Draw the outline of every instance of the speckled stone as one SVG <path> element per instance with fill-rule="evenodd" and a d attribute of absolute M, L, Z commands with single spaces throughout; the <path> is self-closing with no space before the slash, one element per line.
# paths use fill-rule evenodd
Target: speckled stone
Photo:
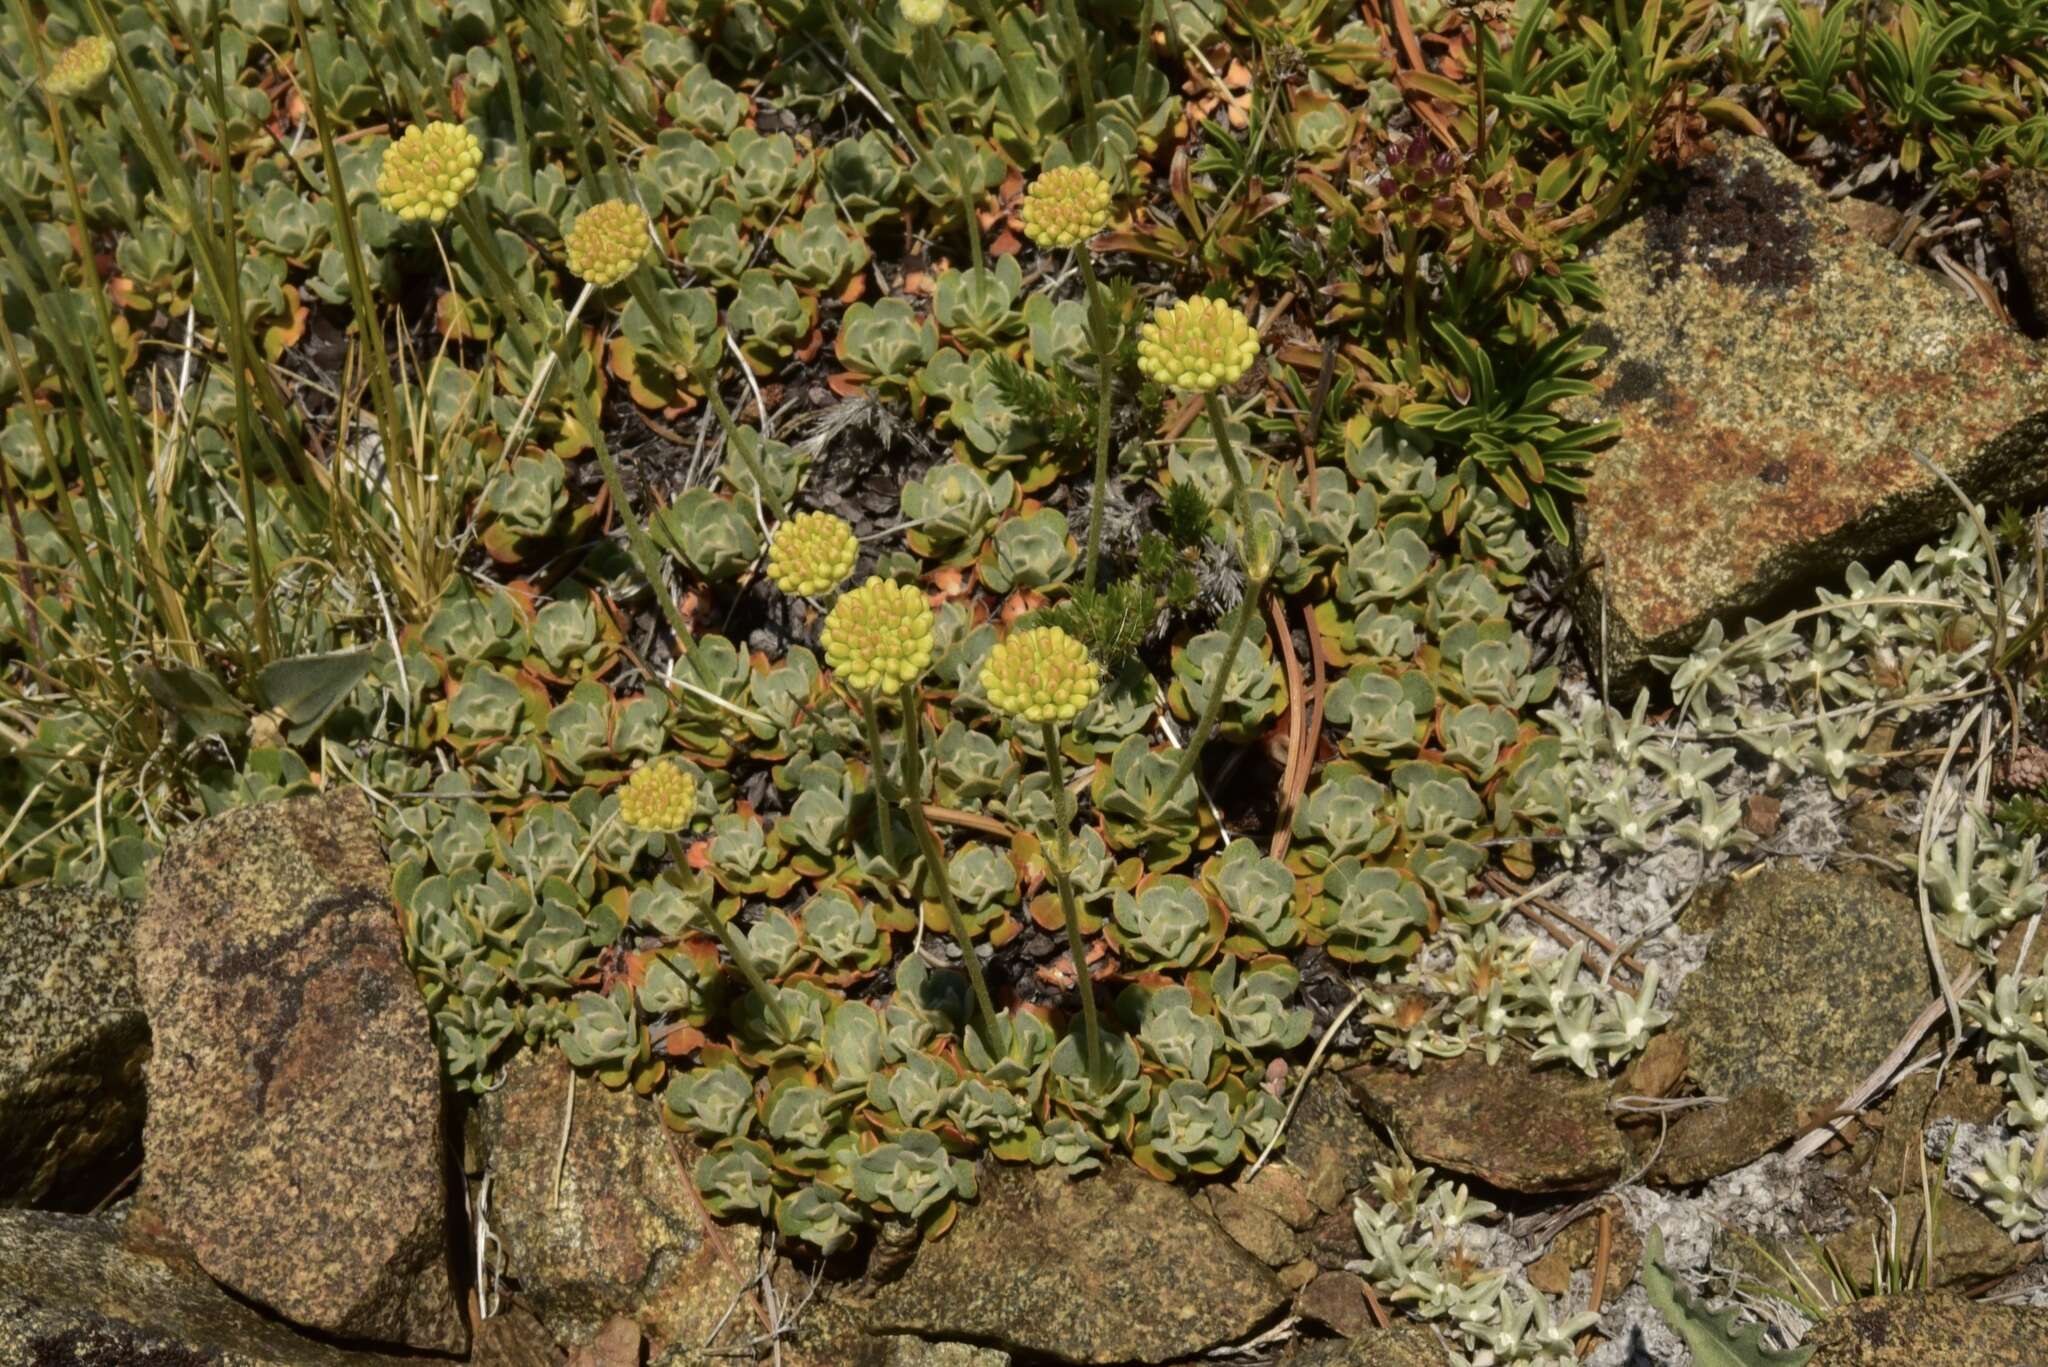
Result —
<path fill-rule="evenodd" d="M 1411 1321 L 1396 1321 L 1384 1330 L 1371 1330 L 1349 1340 L 1300 1343 L 1282 1360 L 1284 1367 L 1447 1367 L 1452 1360 L 1441 1339 L 1429 1326 Z"/>
<path fill-rule="evenodd" d="M 1388 1126 L 1403 1149 L 1418 1163 L 1515 1191 L 1535 1193 L 1591 1189 L 1609 1184 L 1632 1167 L 1631 1150 L 1609 1110 L 1607 1085 L 1561 1066 L 1534 1068 L 1512 1053 L 1493 1065 L 1474 1053 L 1452 1059 L 1428 1060 L 1414 1072 L 1396 1065 L 1363 1064 L 1342 1074 L 1370 1116 Z"/>
<path fill-rule="evenodd" d="M 132 943 L 135 908 L 127 902 L 78 890 L 37 887 L 0 893 L 0 1091 L 0 1206 L 25 1205 L 86 1210 L 131 1174 L 140 1161 L 144 1109 L 142 1069 L 149 1052 L 149 1033 L 135 978 Z"/>
<path fill-rule="evenodd" d="M 2048 1311 L 1975 1302 L 1947 1291 L 1864 1300 L 1840 1311 L 1817 1327 L 1804 1342 L 1816 1351 L 1806 1367 L 2031 1367 L 2048 1359 Z"/>
<path fill-rule="evenodd" d="M 0 1363 L 30 1367 L 397 1367 L 416 1360 L 344 1350 L 303 1337 L 226 1295 L 196 1266 L 176 1252 L 150 1248 L 111 1219 L 22 1211 L 0 1211 Z"/>
<path fill-rule="evenodd" d="M 2013 247 L 2036 317 L 2048 316 L 2048 169 L 2014 166 L 2006 180 L 2005 191 L 2008 214 L 2012 227 Z"/>
<path fill-rule="evenodd" d="M 491 1181 L 488 1218 L 504 1254 L 506 1273 L 520 1285 L 525 1302 L 560 1343 L 585 1346 L 615 1315 L 632 1317 L 656 1347 L 674 1344 L 696 1349 L 707 1343 L 759 1265 L 757 1227 L 744 1223 L 721 1226 L 708 1217 L 690 1174 L 697 1155 L 693 1145 L 664 1127 L 653 1103 L 628 1091 L 612 1093 L 588 1077 L 578 1077 L 566 1151 L 560 1139 L 572 1073 L 558 1051 L 523 1053 L 506 1069 L 504 1085 L 484 1098 L 477 1111 L 476 1140 Z M 744 1302 L 720 1346 L 735 1347 L 758 1328 Z"/>
<path fill-rule="evenodd" d="M 1705 1094 L 1729 1098 L 1728 1116 L 1742 1120 L 1753 1154 L 1723 1154 L 1744 1162 L 1784 1141 L 1839 1103 L 1883 1060 L 1934 994 L 1915 902 L 1888 882 L 1858 869 L 1813 871 L 1786 861 L 1708 892 L 1699 915 L 1718 924 L 1703 965 L 1681 984 L 1669 1029 L 1686 1042 L 1689 1073 Z M 1778 1095 L 1774 1110 L 1762 1117 L 1742 1100 L 1764 1088 Z"/>
<path fill-rule="evenodd" d="M 980 1199 L 964 1209 L 952 1231 L 923 1248 L 905 1276 L 878 1293 L 868 1317 L 870 1331 L 966 1338 L 1016 1353 L 1082 1363 L 1156 1363 L 1189 1357 L 1257 1329 L 1285 1304 L 1288 1296 L 1271 1272 L 1235 1244 L 1182 1186 L 1155 1181 L 1125 1161 L 1114 1160 L 1100 1173 L 1070 1180 L 1058 1172 L 998 1163 L 985 1166 Z"/>
<path fill-rule="evenodd" d="M 1636 671 L 1648 654 L 1684 654 L 1711 620 L 1761 612 L 1785 591 L 1837 579 L 1850 561 L 1886 555 L 1945 530 L 1957 512 L 1954 498 L 1911 453 L 1918 451 L 1991 507 L 2048 490 L 2048 373 L 2041 350 L 1930 273 L 1898 260 L 1843 222 L 1803 171 L 1762 139 L 1724 137 L 1694 166 L 1688 190 L 1617 228 L 1590 255 L 1605 294 L 1605 308 L 1589 316 L 1588 340 L 1607 347 L 1595 397 L 1578 402 L 1575 417 L 1618 419 L 1622 435 L 1599 458 L 1577 513 L 1576 553 L 1586 572 L 1577 609 L 1589 640 L 1602 644 L 1615 679 Z"/>
<path fill-rule="evenodd" d="M 1011 1354 L 995 1348 L 905 1334 L 870 1334 L 866 1328 L 866 1303 L 847 1286 L 828 1283 L 817 1290 L 783 1342 L 783 1367 L 1011 1367 Z M 656 1360 L 650 1367 L 724 1367 L 731 1359 L 714 1364 L 702 1356 L 676 1354 Z M 810 1289 L 783 1263 L 784 1303 L 799 1304 Z"/>
<path fill-rule="evenodd" d="M 175 834 L 153 872 L 136 934 L 137 969 L 156 1044 L 149 1068 L 143 1200 L 218 1282 L 297 1325 L 360 1342 L 460 1352 L 468 1343 L 452 1284 L 440 1074 L 424 1004 L 404 963 L 389 891 L 389 873 L 365 799 L 352 792 L 237 809 Z"/>

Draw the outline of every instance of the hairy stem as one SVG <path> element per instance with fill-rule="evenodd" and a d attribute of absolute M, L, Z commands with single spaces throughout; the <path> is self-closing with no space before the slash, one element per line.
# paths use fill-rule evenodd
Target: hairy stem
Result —
<path fill-rule="evenodd" d="M 1066 788 L 1058 730 L 1051 721 L 1042 723 L 1042 741 L 1054 793 L 1056 854 L 1048 861 L 1061 901 L 1065 930 L 1083 1013 L 1088 1062 L 1091 1076 L 1099 1080 L 1105 1075 L 1102 1039 L 1085 940 L 1081 930 L 1079 912 L 1071 881 L 1072 856 L 1070 827 L 1074 816 L 1073 801 Z"/>
<path fill-rule="evenodd" d="M 861 696 L 860 708 L 865 735 L 870 755 L 874 789 L 873 796 L 874 815 L 879 828 L 882 851 L 893 877 L 901 868 L 897 855 L 894 830 L 889 808 L 899 800 L 888 781 L 878 715 L 880 703 L 878 695 L 871 691 Z"/>
<path fill-rule="evenodd" d="M 1085 243 L 1075 251 L 1087 290 L 1090 326 L 1096 352 L 1098 399 L 1093 477 L 1083 587 L 1091 592 L 1097 587 L 1103 518 L 1107 492 L 1110 447 L 1113 376 L 1112 350 L 1106 299 L 1092 265 L 1092 251 Z"/>
<path fill-rule="evenodd" d="M 794 1023 L 784 1009 L 778 993 L 762 973 L 744 940 L 729 922 L 720 917 L 707 900 L 699 908 L 699 917 L 718 939 L 753 991 L 761 997 L 769 1017 L 782 1031 L 785 1041 L 794 1042 L 797 1034 Z M 680 870 L 688 867 L 688 855 L 679 834 L 671 832 L 666 838 L 676 876 L 670 880 L 681 892 Z"/>
<path fill-rule="evenodd" d="M 903 714 L 902 747 L 906 789 L 903 801 L 920 845 L 927 872 L 947 919 L 949 932 L 961 954 L 977 1010 L 982 1021 L 984 1043 L 993 1059 L 1006 1047 L 1001 1037 L 1000 1021 L 964 917 L 950 886 L 944 851 L 924 810 L 921 735 L 916 684 L 906 685 L 898 701 Z"/>
<path fill-rule="evenodd" d="M 1180 761 L 1166 791 L 1173 795 L 1196 770 L 1203 749 L 1218 719 L 1231 670 L 1257 611 L 1257 602 L 1264 588 L 1263 577 L 1251 574 L 1248 566 L 1245 586 L 1222 659 L 1214 676 L 1211 693 L 1181 755 Z M 1219 396 L 1213 389 L 1206 396 L 1207 414 L 1228 474 L 1242 544 L 1248 554 L 1253 533 L 1249 492 L 1241 462 L 1227 431 L 1228 414 Z"/>

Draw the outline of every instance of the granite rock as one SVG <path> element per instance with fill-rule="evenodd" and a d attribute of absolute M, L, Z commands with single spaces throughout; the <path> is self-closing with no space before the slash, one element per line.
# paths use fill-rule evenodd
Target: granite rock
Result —
<path fill-rule="evenodd" d="M 1668 1181 L 1696 1181 L 1740 1166 L 1790 1138 L 1839 1104 L 1885 1058 L 1934 994 L 1917 909 L 1912 899 L 1883 879 L 1859 869 L 1813 871 L 1787 861 L 1718 887 L 1704 896 L 1700 916 L 1719 921 L 1703 964 L 1681 984 L 1668 1029 L 1685 1042 L 1689 1073 L 1705 1094 L 1727 1098 L 1727 1105 L 1701 1110 L 1685 1122 L 1704 1131 L 1686 1140 L 1685 1153 L 1715 1156 L 1682 1172 L 1659 1169 Z M 1740 1131 L 1741 1144 L 1709 1145 L 1704 1130 L 1721 1124 Z"/>
<path fill-rule="evenodd" d="M 1968 1300 L 1951 1292 L 1931 1292 L 1865 1300 L 1843 1308 L 1817 1327 L 1804 1342 L 1815 1351 L 1806 1367 L 2023 1367 L 2043 1361 L 2043 1345 L 2048 1343 L 2048 1310 L 2012 1307 Z"/>
<path fill-rule="evenodd" d="M 396 1367 L 419 1360 L 349 1351 L 299 1335 L 227 1295 L 179 1250 L 154 1247 L 113 1219 L 11 1210 L 0 1212 L 0 1362 L 45 1367 Z"/>
<path fill-rule="evenodd" d="M 1522 1057 L 1510 1055 L 1491 1065 L 1476 1054 L 1426 1062 L 1413 1072 L 1397 1065 L 1365 1064 L 1343 1074 L 1368 1114 L 1385 1125 L 1415 1162 L 1514 1191 L 1537 1193 L 1593 1189 L 1611 1183 L 1632 1167 L 1631 1150 L 1608 1108 L 1608 1085 L 1562 1067 L 1531 1068 Z"/>
<path fill-rule="evenodd" d="M 607 1322 L 622 1316 L 636 1322 L 656 1349 L 672 1344 L 695 1350 L 706 1346 L 723 1320 L 728 1349 L 756 1330 L 751 1307 L 726 1315 L 754 1276 L 760 1253 L 757 1227 L 743 1223 L 721 1226 L 708 1217 L 691 1175 L 696 1150 L 664 1127 L 653 1104 L 629 1091 L 612 1092 L 590 1079 L 577 1077 L 571 1110 L 571 1069 L 553 1049 L 519 1055 L 506 1070 L 503 1086 L 483 1098 L 477 1117 L 476 1144 L 490 1182 L 487 1218 L 503 1252 L 505 1273 L 519 1284 L 525 1302 L 560 1342 L 573 1347 L 591 1344 Z M 565 1111 L 571 1115 L 566 1147 L 561 1136 Z"/>
<path fill-rule="evenodd" d="M 1885 556 L 1946 529 L 1958 512 L 1954 496 L 1914 455 L 1923 455 L 1975 499 L 2026 502 L 2048 488 L 2048 466 L 2037 458 L 2048 436 L 2048 374 L 2040 349 L 1934 275 L 1901 261 L 1844 222 L 1806 173 L 1763 139 L 1726 136 L 1693 165 L 1683 191 L 1616 228 L 1589 253 L 1605 293 L 1604 308 L 1588 317 L 1588 340 L 1607 348 L 1594 396 L 1576 402 L 1570 417 L 1619 421 L 1620 437 L 1599 456 L 1576 514 L 1575 554 L 1584 573 L 1576 610 L 1616 681 L 1637 673 L 1649 654 L 1683 655 L 1712 621 L 1763 613 L 1786 593 L 1837 579 L 1851 561 Z"/>
<path fill-rule="evenodd" d="M 236 809 L 176 833 L 153 872 L 136 932 L 137 972 L 156 1043 L 150 1064 L 142 1199 L 168 1236 L 188 1247 L 207 1272 L 231 1291 L 311 1330 L 352 1341 L 454 1352 L 467 1347 L 467 1330 L 454 1294 L 441 1076 L 423 1001 L 404 961 L 389 892 L 389 873 L 365 799 L 352 792 Z"/>
<path fill-rule="evenodd" d="M 964 1209 L 952 1231 L 923 1249 L 902 1279 L 882 1288 L 868 1314 L 869 1331 L 969 1339 L 1020 1355 L 1083 1363 L 1157 1363 L 1188 1357 L 1255 1331 L 1284 1306 L 1287 1294 L 1273 1274 L 1229 1238 L 1183 1185 L 1159 1182 L 1117 1159 L 1100 1172 L 1074 1181 L 1054 1170 L 995 1164 L 984 1169 L 980 1199 Z"/>
<path fill-rule="evenodd" d="M 143 1066 L 149 1054 L 149 1032 L 135 976 L 132 942 L 135 914 L 133 904 L 83 891 L 38 887 L 0 892 L 0 1028 L 0 1205 L 86 1210 L 126 1180 L 140 1163 L 144 1108 Z"/>

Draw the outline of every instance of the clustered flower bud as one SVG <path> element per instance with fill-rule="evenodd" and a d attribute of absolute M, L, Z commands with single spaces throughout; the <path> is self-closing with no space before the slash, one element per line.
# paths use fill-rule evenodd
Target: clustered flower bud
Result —
<path fill-rule="evenodd" d="M 1038 627 L 1016 632 L 994 647 L 981 671 L 980 682 L 991 704 L 998 710 L 1020 720 L 1032 722 L 1070 722 L 1098 690 L 1098 669 L 1084 646 L 1060 627 Z"/>
<path fill-rule="evenodd" d="M 899 0 L 899 10 L 906 22 L 916 27 L 928 27 L 941 23 L 948 11 L 948 0 Z"/>
<path fill-rule="evenodd" d="M 1254 359 L 1258 348 L 1257 336 L 1245 314 L 1228 303 L 1206 297 L 1197 297 L 1155 311 L 1153 318 L 1140 328 L 1137 363 L 1142 374 L 1159 383 L 1184 390 L 1211 391 L 1239 380 Z"/>
<path fill-rule="evenodd" d="M 650 227 L 647 215 L 636 203 L 613 199 L 596 204 L 579 215 L 564 236 L 568 269 L 574 276 L 600 288 L 611 286 L 632 273 L 647 253 Z"/>
<path fill-rule="evenodd" d="M 823 593 L 839 587 L 853 571 L 858 549 L 853 530 L 845 520 L 827 512 L 806 512 L 784 521 L 776 530 L 769 548 L 768 573 L 773 583 L 786 594 L 809 596 Z"/>
<path fill-rule="evenodd" d="M 619 792 L 619 815 L 627 826 L 646 832 L 669 833 L 682 831 L 696 811 L 696 782 L 691 773 L 673 760 L 657 759 L 637 768 Z"/>
<path fill-rule="evenodd" d="M 459 124 L 436 122 L 410 128 L 385 151 L 376 187 L 382 205 L 402 220 L 439 224 L 445 221 L 461 197 L 476 183 L 482 160 L 482 149 L 475 135 Z"/>
<path fill-rule="evenodd" d="M 87 35 L 58 53 L 42 83 L 50 95 L 65 99 L 74 99 L 90 92 L 104 81 L 110 69 L 113 55 L 113 44 L 100 35 Z"/>
<path fill-rule="evenodd" d="M 1437 148 L 1427 137 L 1415 136 L 1388 146 L 1382 168 L 1373 185 L 1385 213 L 1410 228 L 1419 230 L 1433 223 L 1451 225 L 1459 216 L 1459 203 L 1453 191 L 1460 165 L 1459 158 L 1448 150 Z"/>
<path fill-rule="evenodd" d="M 1064 249 L 1078 245 L 1105 229 L 1110 219 L 1111 188 L 1093 165 L 1077 165 L 1046 170 L 1029 186 L 1018 214 L 1025 234 L 1041 248 Z"/>
<path fill-rule="evenodd" d="M 915 586 L 894 584 L 872 576 L 865 583 L 842 596 L 830 611 L 820 638 L 829 665 L 847 686 L 862 693 L 903 686 L 918 680 L 929 667 L 933 657 L 934 617 L 925 596 Z"/>

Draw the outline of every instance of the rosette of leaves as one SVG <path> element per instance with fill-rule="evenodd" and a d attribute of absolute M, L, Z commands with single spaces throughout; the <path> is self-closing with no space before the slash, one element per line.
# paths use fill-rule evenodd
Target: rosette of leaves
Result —
<path fill-rule="evenodd" d="M 1325 722 L 1335 735 L 1339 750 L 1350 757 L 1383 761 L 1415 754 L 1428 736 L 1438 699 L 1426 672 L 1417 668 L 1388 673 L 1360 667 L 1350 671 L 1329 688 L 1325 701 Z"/>
<path fill-rule="evenodd" d="M 663 1118 L 671 1126 L 691 1134 L 708 1144 L 747 1136 L 759 1118 L 755 1075 L 742 1065 L 729 1048 L 709 1044 L 699 1051 L 695 1068 L 673 1072 L 662 1095 Z"/>
<path fill-rule="evenodd" d="M 1142 967 L 1156 969 L 1191 968 L 1206 962 L 1222 944 L 1225 926 L 1223 910 L 1205 897 L 1200 886 L 1191 879 L 1175 874 L 1154 874 L 1141 879 L 1133 891 L 1115 893 L 1106 933 L 1129 960 Z"/>
<path fill-rule="evenodd" d="M 1243 962 L 1227 956 L 1213 972 L 1196 972 L 1190 980 L 1195 988 L 1206 992 L 1233 1045 L 1247 1056 L 1293 1049 L 1307 1038 L 1313 1017 L 1306 1007 L 1292 1005 L 1299 993 L 1300 974 L 1288 960 L 1278 955 L 1268 955 Z"/>
<path fill-rule="evenodd" d="M 1338 960 L 1379 964 L 1411 956 L 1419 947 L 1430 922 L 1430 906 L 1419 882 L 1392 868 L 1364 864 L 1348 854 L 1332 863 L 1316 881 L 1306 917 L 1308 940 Z"/>
<path fill-rule="evenodd" d="M 759 374 L 769 374 L 808 340 L 817 320 L 816 300 L 799 293 L 791 284 L 765 269 L 754 268 L 743 271 L 737 281 L 737 293 L 727 311 L 728 324 L 736 331 L 741 351 Z"/>
<path fill-rule="evenodd" d="M 1017 869 L 1001 851 L 981 842 L 964 842 L 947 860 L 947 880 L 973 938 L 1000 946 L 1014 937 L 1020 928 L 1014 914 L 1019 898 Z M 944 909 L 937 901 L 927 901 L 922 909 L 926 926 L 943 933 L 946 928 Z"/>
<path fill-rule="evenodd" d="M 1079 550 L 1069 533 L 1067 519 L 1058 510 L 1027 503 L 1023 512 L 1000 523 L 979 557 L 980 578 L 993 591 L 1001 594 L 1020 589 L 1043 589 L 1064 580 L 1074 570 Z"/>
<path fill-rule="evenodd" d="M 1161 1087 L 1138 1127 L 1132 1152 L 1133 1161 L 1163 1180 L 1171 1180 L 1189 1173 L 1216 1174 L 1237 1161 L 1248 1140 L 1236 1098 L 1244 1096 L 1244 1087 L 1229 1077 L 1216 1089 L 1189 1079 L 1172 1080 Z"/>
<path fill-rule="evenodd" d="M 1184 721 L 1191 721 L 1205 712 L 1213 689 L 1221 689 L 1223 695 L 1213 734 L 1229 740 L 1244 741 L 1256 737 L 1284 708 L 1286 701 L 1281 668 L 1273 656 L 1265 631 L 1231 655 L 1229 633 L 1221 631 L 1204 632 L 1173 652 L 1172 681 L 1167 690 L 1170 707 Z"/>
<path fill-rule="evenodd" d="M 1235 841 L 1221 853 L 1208 858 L 1201 869 L 1201 881 L 1227 913 L 1229 933 L 1223 946 L 1233 954 L 1256 956 L 1297 944 L 1303 929 L 1296 911 L 1296 877 L 1284 862 L 1260 852 L 1251 841 Z"/>
<path fill-rule="evenodd" d="M 871 256 L 864 240 L 844 227 L 830 203 L 815 203 L 799 220 L 781 225 L 770 233 L 770 241 L 781 262 L 781 271 L 802 288 L 837 295 L 866 265 Z"/>
<path fill-rule="evenodd" d="M 957 1199 L 972 1199 L 976 1193 L 973 1164 L 952 1155 L 937 1135 L 927 1130 L 911 1129 L 864 1151 L 853 1163 L 851 1173 L 853 1193 L 859 1200 L 886 1215 L 916 1221 L 930 1233 L 943 1232 L 957 1213 Z"/>
<path fill-rule="evenodd" d="M 604 1085 L 615 1089 L 630 1085 L 645 1095 L 659 1081 L 660 1065 L 652 1059 L 650 1037 L 637 1009 L 632 989 L 621 983 L 605 994 L 582 993 L 571 1004 L 571 1026 L 558 1040 L 564 1056 L 572 1067 L 593 1072 Z"/>
<path fill-rule="evenodd" d="M 650 520 L 649 533 L 657 543 L 706 580 L 717 582 L 734 578 L 753 564 L 762 551 L 758 524 L 733 499 L 702 487 L 685 489 L 672 504 Z"/>
<path fill-rule="evenodd" d="M 1138 983 L 1126 988 L 1118 997 L 1117 1011 L 1150 1059 L 1170 1075 L 1213 1085 L 1228 1065 L 1225 1030 L 1212 1012 L 1209 998 L 1199 999 L 1187 986 Z"/>
<path fill-rule="evenodd" d="M 1209 831 L 1208 812 L 1199 806 L 1197 786 L 1189 779 L 1168 791 L 1178 766 L 1172 755 L 1155 752 L 1141 736 L 1130 736 L 1116 747 L 1106 764 L 1099 763 L 1091 783 L 1091 799 L 1102 820 L 1104 837 L 1114 849 L 1139 854 L 1151 868 L 1168 869 L 1182 863 Z"/>
<path fill-rule="evenodd" d="M 919 375 L 932 360 L 939 346 L 938 328 L 929 318 L 920 318 L 907 301 L 891 297 L 870 305 L 864 301 L 853 303 L 842 317 L 834 341 L 834 352 L 850 376 L 879 397 L 910 397 Z"/>
<path fill-rule="evenodd" d="M 905 481 L 900 496 L 901 511 L 906 522 L 905 540 L 922 559 L 955 566 L 976 559 L 1000 516 L 1010 510 L 1017 496 L 1016 482 L 1009 473 L 986 474 L 958 460 L 938 464 L 922 478 Z"/>
<path fill-rule="evenodd" d="M 799 916 L 804 946 L 828 969 L 837 973 L 854 974 L 871 972 L 885 964 L 889 955 L 889 939 L 878 926 L 873 911 L 844 891 L 833 889 L 822 892 L 805 905 Z"/>
<path fill-rule="evenodd" d="M 950 339 L 972 351 L 1005 347 L 1024 335 L 1024 320 L 1016 305 L 1022 289 L 1022 268 L 1015 255 L 1005 255 L 992 265 L 942 273 L 935 282 L 933 312 L 936 321 Z"/>
<path fill-rule="evenodd" d="M 1340 762 L 1325 767 L 1318 782 L 1312 786 L 1296 812 L 1292 830 L 1295 842 L 1288 862 L 1297 872 L 1312 873 L 1345 856 L 1369 857 L 1385 851 L 1399 832 L 1399 822 L 1389 815 L 1390 790 L 1354 763 Z"/>

